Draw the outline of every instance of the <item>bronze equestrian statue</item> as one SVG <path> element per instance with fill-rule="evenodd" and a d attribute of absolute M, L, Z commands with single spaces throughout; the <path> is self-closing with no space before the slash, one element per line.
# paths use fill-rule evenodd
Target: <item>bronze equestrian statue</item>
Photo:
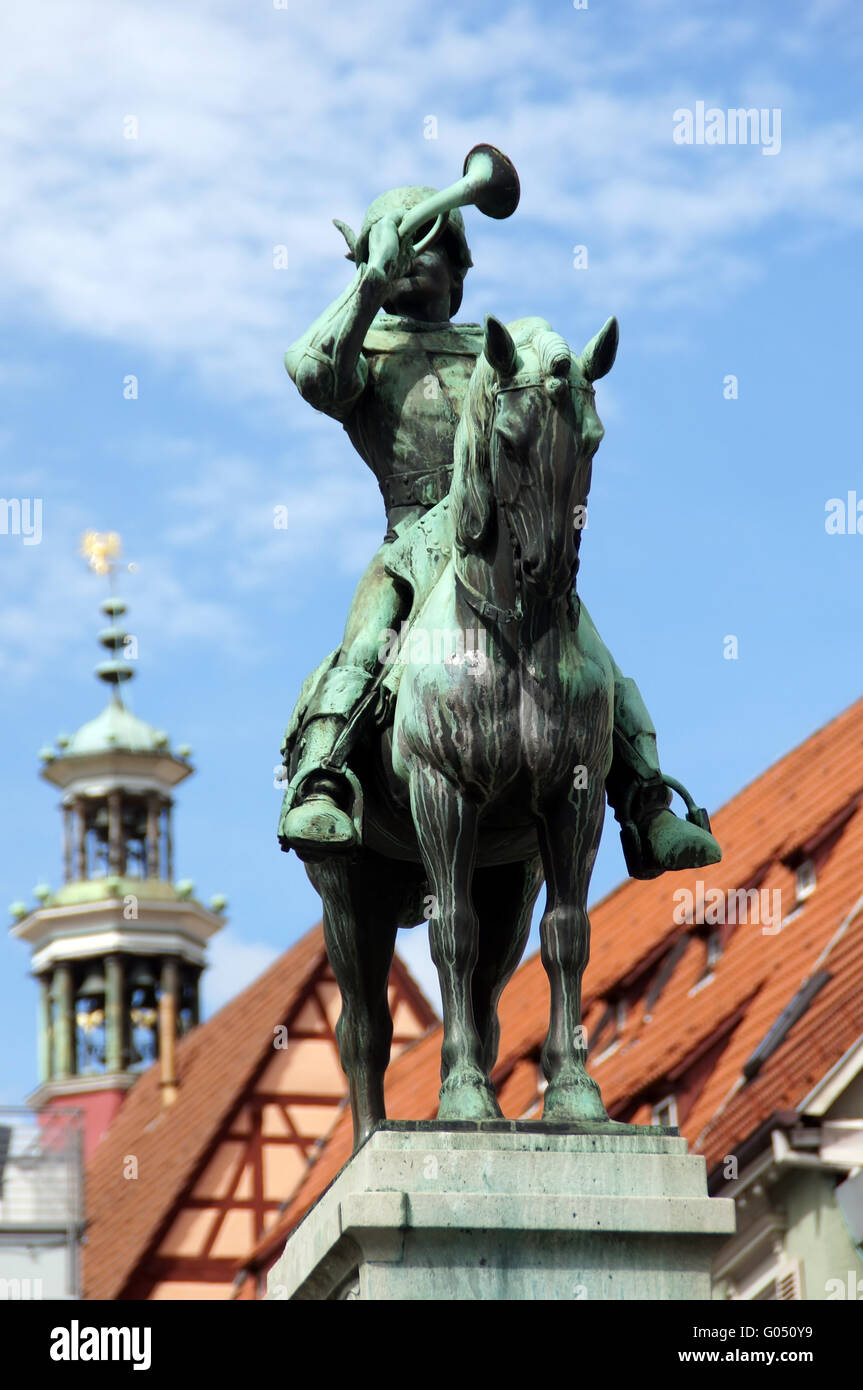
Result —
<path fill-rule="evenodd" d="M 541 925 L 542 958 L 551 984 L 551 1018 L 542 1060 L 548 1083 L 543 1117 L 582 1123 L 609 1122 L 597 1087 L 585 1071 L 579 988 L 589 949 L 587 887 L 600 838 L 606 794 L 618 818 L 627 869 L 640 879 L 720 859 L 706 814 L 659 766 L 654 728 L 635 683 L 621 674 L 575 591 L 578 553 L 594 453 L 603 435 L 591 384 L 610 370 L 617 350 L 618 324 L 612 318 L 579 357 L 543 320 L 454 324 L 471 258 L 458 205 L 472 202 L 493 217 L 509 216 L 518 202 L 518 181 L 510 162 L 491 146 L 470 153 L 462 181 L 442 193 L 415 187 L 395 189 L 372 202 L 358 237 L 339 222 L 357 270 L 350 286 L 286 353 L 286 368 L 306 401 L 339 420 L 380 483 L 389 529 L 356 589 L 341 646 L 305 682 L 281 750 L 289 779 L 278 832 L 282 848 L 298 852 L 323 900 L 326 947 L 343 996 L 338 1045 L 349 1082 L 357 1144 L 384 1118 L 383 1082 L 392 1034 L 386 987 L 398 928 L 429 919 L 431 953 L 440 977 L 444 1022 L 439 1120 L 488 1119 L 501 1116 L 489 1077 L 498 1049 L 497 1000 L 523 954 L 536 897 L 544 876 L 548 899 Z M 671 786 L 688 801 L 686 821 L 670 812 Z"/>

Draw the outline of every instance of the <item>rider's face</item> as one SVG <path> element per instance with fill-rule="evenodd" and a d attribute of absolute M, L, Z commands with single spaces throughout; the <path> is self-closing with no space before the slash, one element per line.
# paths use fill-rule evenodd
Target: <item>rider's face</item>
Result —
<path fill-rule="evenodd" d="M 445 249 L 439 243 L 422 252 L 413 260 L 407 274 L 392 284 L 389 296 L 384 305 L 386 311 L 393 314 L 438 320 L 449 319 L 449 307 L 453 278 L 449 259 Z"/>

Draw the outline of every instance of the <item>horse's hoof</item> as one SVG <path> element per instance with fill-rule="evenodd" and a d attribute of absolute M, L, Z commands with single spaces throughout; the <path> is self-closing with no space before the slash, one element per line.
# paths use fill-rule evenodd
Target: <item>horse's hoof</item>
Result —
<path fill-rule="evenodd" d="M 466 1074 L 451 1073 L 440 1089 L 440 1101 L 437 1119 L 441 1121 L 476 1120 L 486 1120 L 503 1118 L 492 1084 L 479 1071 Z"/>
<path fill-rule="evenodd" d="M 314 794 L 292 808 L 284 820 L 279 836 L 283 849 L 293 849 L 301 860 L 313 862 L 331 854 L 348 854 L 356 848 L 358 839 L 354 821 L 326 795 Z"/>
<path fill-rule="evenodd" d="M 598 1086 L 585 1072 L 582 1077 L 564 1082 L 550 1084 L 545 1094 L 543 1120 L 586 1123 L 609 1122 L 609 1116 L 604 1106 Z"/>

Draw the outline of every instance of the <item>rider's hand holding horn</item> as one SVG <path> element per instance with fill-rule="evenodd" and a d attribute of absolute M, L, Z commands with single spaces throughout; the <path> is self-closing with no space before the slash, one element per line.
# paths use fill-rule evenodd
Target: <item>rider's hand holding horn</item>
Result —
<path fill-rule="evenodd" d="M 406 276 L 413 260 L 413 237 L 400 238 L 399 225 L 405 214 L 405 210 L 401 209 L 394 212 L 385 212 L 371 227 L 369 233 L 369 265 L 380 272 L 391 285 Z"/>

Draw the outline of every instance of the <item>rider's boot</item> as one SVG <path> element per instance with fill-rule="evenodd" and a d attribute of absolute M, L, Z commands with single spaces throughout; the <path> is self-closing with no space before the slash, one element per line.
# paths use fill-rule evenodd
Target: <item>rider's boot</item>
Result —
<path fill-rule="evenodd" d="M 280 822 L 278 836 L 281 847 L 286 850 L 293 849 L 301 859 L 314 859 L 325 853 L 348 853 L 357 846 L 358 838 L 352 815 L 353 789 L 342 771 L 327 766 L 326 762 L 346 724 L 344 716 L 328 715 L 316 718 L 304 730 L 296 797 L 292 805 L 284 810 Z"/>
<path fill-rule="evenodd" d="M 358 846 L 359 837 L 353 817 L 354 789 L 345 769 L 350 750 L 342 737 L 349 719 L 355 715 L 372 684 L 372 676 L 361 666 L 339 665 L 328 671 L 313 695 L 303 719 L 298 758 L 282 811 L 278 834 L 281 847 L 285 850 L 293 849 L 301 859 L 310 860 L 331 854 L 348 854 Z M 350 737 L 354 741 L 360 731 L 358 721 L 354 717 Z"/>
<path fill-rule="evenodd" d="M 706 812 L 691 807 L 687 820 L 682 820 L 669 809 L 671 794 L 659 766 L 654 729 L 637 688 L 631 680 L 625 679 L 616 684 L 615 698 L 614 758 L 606 783 L 607 794 L 621 828 L 621 839 L 628 872 L 634 878 L 651 879 L 666 871 L 703 867 L 721 860 L 721 849 L 711 833 Z"/>
<path fill-rule="evenodd" d="M 721 858 L 720 847 L 708 828 L 689 819 L 682 820 L 670 810 L 671 792 L 659 773 L 655 779 L 636 782 L 631 799 L 629 815 L 626 819 L 615 810 L 621 829 L 621 840 L 628 871 L 632 877 L 643 879 L 654 878 L 663 872 L 702 867 L 718 862 Z"/>

